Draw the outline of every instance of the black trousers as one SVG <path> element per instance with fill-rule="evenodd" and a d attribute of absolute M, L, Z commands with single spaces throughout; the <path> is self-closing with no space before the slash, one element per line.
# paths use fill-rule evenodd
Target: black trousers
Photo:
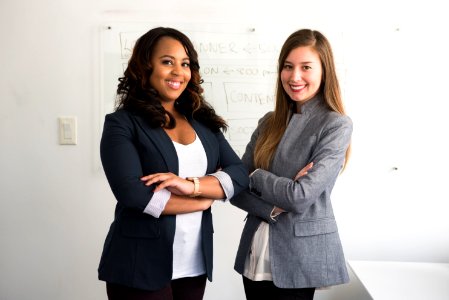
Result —
<path fill-rule="evenodd" d="M 107 294 L 109 300 L 202 300 L 206 285 L 206 275 L 203 275 L 195 277 L 189 277 L 172 280 L 168 286 L 160 290 L 152 291 L 138 289 L 116 284 L 106 283 Z"/>
<path fill-rule="evenodd" d="M 272 281 L 253 281 L 249 279 L 242 275 L 243 279 L 244 288 L 247 300 L 260 300 L 264 299 L 281 300 L 311 300 L 314 298 L 315 288 L 305 288 L 291 289 L 279 288 L 274 285 Z"/>

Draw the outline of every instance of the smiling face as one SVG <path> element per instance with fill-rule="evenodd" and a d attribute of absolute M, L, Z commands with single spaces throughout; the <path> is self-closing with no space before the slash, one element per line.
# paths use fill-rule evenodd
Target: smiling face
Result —
<path fill-rule="evenodd" d="M 280 75 L 283 88 L 290 98 L 297 103 L 298 108 L 304 103 L 314 97 L 318 92 L 321 84 L 323 69 L 322 71 L 321 61 L 318 52 L 311 47 L 307 46 L 302 46 L 293 49 L 288 55 L 282 67 L 282 70 Z"/>
<path fill-rule="evenodd" d="M 186 89 L 187 85 L 191 78 L 190 61 L 183 45 L 176 39 L 169 37 L 163 37 L 158 42 L 154 49 L 150 62 L 152 68 L 152 72 L 149 79 L 152 87 L 157 90 L 162 101 L 162 104 L 173 103 L 182 93 Z"/>

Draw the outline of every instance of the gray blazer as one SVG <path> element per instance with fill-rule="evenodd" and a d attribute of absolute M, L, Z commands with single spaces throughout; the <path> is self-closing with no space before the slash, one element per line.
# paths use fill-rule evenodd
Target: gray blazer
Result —
<path fill-rule="evenodd" d="M 330 199 L 331 192 L 345 159 L 345 154 L 349 144 L 352 132 L 352 122 L 349 117 L 341 115 L 328 109 L 322 98 L 317 97 L 303 104 L 301 114 L 293 114 L 273 158 L 270 170 L 257 170 L 250 178 L 249 188 L 233 198 L 230 203 L 248 212 L 247 220 L 242 233 L 234 268 L 238 273 L 243 274 L 245 261 L 255 232 L 262 221 L 270 223 L 269 240 L 271 269 L 274 284 L 281 288 L 321 287 L 345 283 L 349 281 L 345 260 Z M 255 143 L 268 114 L 260 120 L 242 159 L 251 173 L 254 169 L 253 158 Z M 298 171 L 311 162 L 315 164 L 306 176 L 293 180 Z M 270 215 L 274 205 L 287 211 L 273 220 Z"/>

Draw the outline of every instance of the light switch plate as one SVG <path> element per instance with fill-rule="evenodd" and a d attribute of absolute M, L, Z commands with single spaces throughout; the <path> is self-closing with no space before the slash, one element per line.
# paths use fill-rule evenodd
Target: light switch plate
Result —
<path fill-rule="evenodd" d="M 60 117 L 58 118 L 59 122 L 59 144 L 64 145 L 76 145 L 77 143 L 77 122 L 76 117 Z"/>

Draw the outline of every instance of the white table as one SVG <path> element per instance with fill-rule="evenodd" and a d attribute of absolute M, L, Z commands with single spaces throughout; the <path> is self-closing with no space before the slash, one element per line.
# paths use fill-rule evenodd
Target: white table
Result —
<path fill-rule="evenodd" d="M 347 261 L 355 275 L 361 282 L 367 291 L 374 300 L 449 300 L 449 263 L 433 263 L 411 262 L 365 261 Z"/>

